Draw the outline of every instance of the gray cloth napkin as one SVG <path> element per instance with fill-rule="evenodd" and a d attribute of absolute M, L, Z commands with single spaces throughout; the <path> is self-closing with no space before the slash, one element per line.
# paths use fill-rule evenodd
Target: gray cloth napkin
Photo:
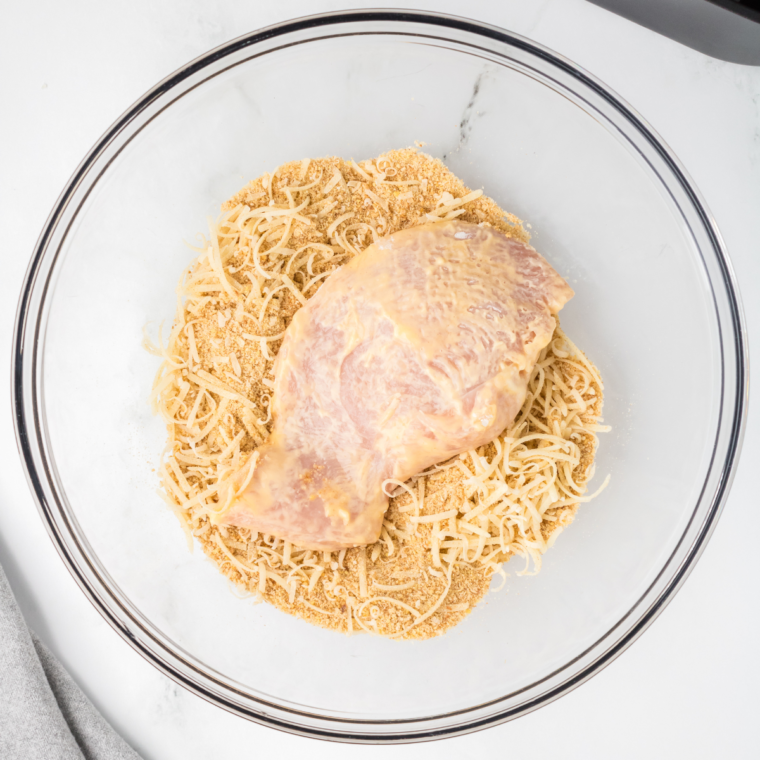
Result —
<path fill-rule="evenodd" d="M 113 729 L 87 698 L 50 651 L 27 627 L 2 568 L 0 566 L 0 758 L 6 760 L 141 760 L 138 756 Z"/>

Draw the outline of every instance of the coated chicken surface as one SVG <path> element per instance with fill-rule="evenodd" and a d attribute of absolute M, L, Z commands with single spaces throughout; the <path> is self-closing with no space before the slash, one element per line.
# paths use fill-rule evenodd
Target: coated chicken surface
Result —
<path fill-rule="evenodd" d="M 454 221 L 411 227 L 376 242 L 336 272 L 295 315 L 286 332 L 275 365 L 272 434 L 234 478 L 237 494 L 214 521 L 280 537 L 307 548 L 331 550 L 371 543 L 379 538 L 392 480 L 402 482 L 434 464 L 492 440 L 514 420 L 525 399 L 527 383 L 538 356 L 551 339 L 556 324 L 554 316 L 574 294 L 571 288 L 533 248 L 489 227 Z"/>

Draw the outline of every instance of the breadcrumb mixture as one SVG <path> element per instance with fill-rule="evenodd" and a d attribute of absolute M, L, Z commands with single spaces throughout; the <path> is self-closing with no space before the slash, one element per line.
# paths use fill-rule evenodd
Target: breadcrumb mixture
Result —
<path fill-rule="evenodd" d="M 217 491 L 269 435 L 272 367 L 283 333 L 297 309 L 314 294 L 327 276 L 378 238 L 420 223 L 453 219 L 488 225 L 524 242 L 529 238 L 521 222 L 479 191 L 471 191 L 439 161 L 411 148 L 357 163 L 334 158 L 292 162 L 254 180 L 223 206 L 223 213 L 180 282 L 178 311 L 167 348 L 150 348 L 165 359 L 154 383 L 153 403 L 167 422 L 169 440 L 161 470 L 164 498 L 179 518 L 191 542 L 194 537 L 226 577 L 253 595 L 311 623 L 345 633 L 364 631 L 393 638 L 427 639 L 445 632 L 468 615 L 486 592 L 495 573 L 505 576 L 502 564 L 518 553 L 537 573 L 542 554 L 574 516 L 591 476 L 601 418 L 603 386 L 597 370 L 559 329 L 534 369 L 525 404 L 515 423 L 494 442 L 434 467 L 395 490 L 377 544 L 336 552 L 307 551 L 278 538 L 213 525 L 209 517 L 222 506 Z"/>

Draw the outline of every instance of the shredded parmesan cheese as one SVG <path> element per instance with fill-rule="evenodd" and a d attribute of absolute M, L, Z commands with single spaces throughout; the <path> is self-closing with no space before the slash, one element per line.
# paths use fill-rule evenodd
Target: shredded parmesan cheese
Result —
<path fill-rule="evenodd" d="M 388 479 L 382 486 L 391 500 L 377 544 L 338 552 L 314 552 L 270 536 L 213 525 L 210 518 L 246 487 L 254 471 L 258 448 L 271 432 L 272 365 L 291 317 L 334 271 L 381 236 L 424 221 L 454 218 L 491 225 L 510 236 L 528 240 L 521 223 L 477 190 L 471 192 L 439 162 L 411 149 L 357 164 L 334 158 L 293 162 L 257 179 L 226 204 L 178 285 L 178 314 L 166 346 L 145 340 L 146 349 L 163 360 L 154 381 L 150 402 L 167 424 L 168 442 L 159 470 L 163 498 L 177 516 L 190 543 L 194 537 L 227 577 L 243 590 L 318 625 L 349 633 L 364 632 L 395 638 L 428 638 L 442 633 L 470 613 L 496 573 L 505 582 L 504 563 L 517 554 L 526 562 L 520 573 L 539 571 L 542 555 L 572 519 L 579 504 L 592 498 L 607 485 L 609 477 L 593 495 L 587 495 L 598 434 L 608 429 L 601 422 L 603 387 L 597 369 L 559 329 L 534 368 L 525 403 L 515 422 L 492 443 L 435 466 L 405 483 Z M 235 485 L 230 478 L 248 463 L 245 480 Z"/>

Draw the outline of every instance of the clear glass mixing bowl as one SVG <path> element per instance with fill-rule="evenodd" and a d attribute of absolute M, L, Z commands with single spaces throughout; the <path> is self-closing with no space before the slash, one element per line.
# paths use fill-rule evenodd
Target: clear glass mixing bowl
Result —
<path fill-rule="evenodd" d="M 170 677 L 217 705 L 253 720 L 305 735 L 352 741 L 414 741 L 458 734 L 516 717 L 555 699 L 596 673 L 638 637 L 673 595 L 705 545 L 727 493 L 741 438 L 746 388 L 743 326 L 731 269 L 713 220 L 677 161 L 642 119 L 600 82 L 557 54 L 503 30 L 460 19 L 409 12 L 348 12 L 299 20 L 250 34 L 200 57 L 159 84 L 120 118 L 88 155 L 65 189 L 39 240 L 21 297 L 15 345 L 14 387 L 18 437 L 30 482 L 53 541 L 83 590 L 124 639 Z M 602 439 L 595 483 L 611 472 L 611 486 L 580 514 L 549 553 L 538 577 L 517 577 L 517 561 L 505 590 L 490 595 L 463 624 L 434 641 L 402 642 L 322 631 L 269 607 L 238 599 L 202 552 L 189 553 L 181 530 L 158 496 L 154 469 L 166 434 L 146 402 L 157 361 L 140 347 L 143 325 L 173 317 L 177 276 L 194 254 L 185 247 L 224 200 L 250 179 L 288 160 L 329 155 L 363 158 L 416 142 L 532 226 L 534 244 L 571 283 L 577 294 L 562 315 L 563 327 L 600 367 L 606 383 L 605 419 L 614 429 Z"/>

